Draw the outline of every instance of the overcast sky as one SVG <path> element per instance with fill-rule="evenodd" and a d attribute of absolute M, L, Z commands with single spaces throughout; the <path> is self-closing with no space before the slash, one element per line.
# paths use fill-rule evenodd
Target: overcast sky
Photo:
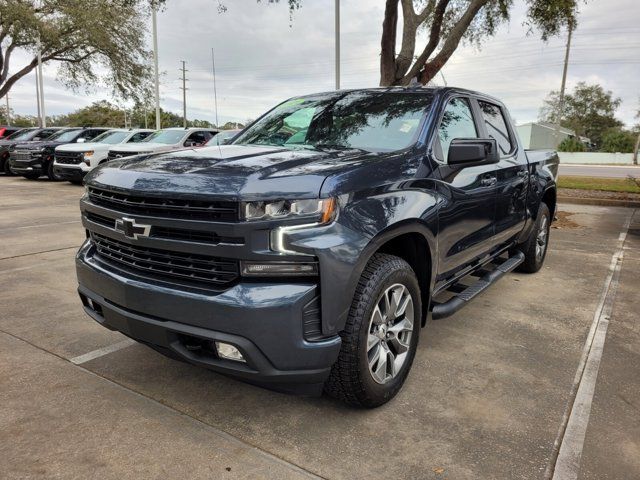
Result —
<path fill-rule="evenodd" d="M 161 82 L 161 103 L 163 108 L 181 113 L 182 105 L 179 76 L 180 59 L 188 62 L 188 117 L 215 121 L 211 67 L 211 47 L 215 47 L 218 94 L 218 111 L 220 122 L 253 118 L 280 101 L 294 95 L 329 90 L 334 87 L 334 21 L 332 0 L 304 0 L 302 9 L 296 11 L 291 20 L 286 3 L 275 5 L 253 0 L 227 0 L 228 12 L 218 13 L 216 0 L 168 0 L 168 7 L 158 15 L 160 69 L 163 74 Z M 442 71 L 447 84 L 486 92 L 505 100 L 518 124 L 535 120 L 543 99 L 550 90 L 559 89 L 566 38 L 555 38 L 544 44 L 536 34 L 526 35 L 523 0 L 516 0 L 511 22 L 502 26 L 496 36 L 484 42 L 480 50 L 470 46 L 460 47 Z M 578 29 L 574 34 L 568 77 L 569 90 L 579 81 L 598 82 L 623 100 L 617 116 L 628 125 L 634 124 L 640 100 L 640 9 L 636 0 L 590 0 L 581 10 Z M 379 77 L 379 46 L 384 2 L 380 0 L 342 0 L 342 88 L 378 86 Z M 45 68 L 45 90 L 47 114 L 64 113 L 106 97 L 99 92 L 74 94 L 55 81 L 55 65 Z M 35 114 L 35 78 L 32 74 L 22 79 L 11 92 L 12 106 L 16 113 Z M 443 84 L 443 78 L 439 76 L 436 83 Z"/>

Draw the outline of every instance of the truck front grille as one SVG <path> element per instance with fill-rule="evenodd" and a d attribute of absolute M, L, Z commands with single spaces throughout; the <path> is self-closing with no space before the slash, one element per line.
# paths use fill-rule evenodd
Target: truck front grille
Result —
<path fill-rule="evenodd" d="M 130 245 L 126 243 L 92 232 L 91 238 L 96 248 L 94 258 L 100 262 L 112 267 L 143 276 L 189 286 L 223 289 L 229 286 L 239 278 L 239 264 L 237 260 L 220 258 L 206 255 L 192 254 Z"/>
<path fill-rule="evenodd" d="M 233 222 L 238 220 L 238 206 L 235 202 L 202 200 L 174 199 L 159 197 L 135 195 L 94 188 L 89 188 L 89 200 L 94 204 L 123 213 L 170 218 L 176 218 L 188 220 L 203 220 L 223 222 Z"/>
<path fill-rule="evenodd" d="M 32 152 L 28 150 L 16 150 L 12 152 L 12 156 L 15 161 L 21 161 L 23 162 L 31 160 L 32 156 Z"/>
<path fill-rule="evenodd" d="M 82 152 L 55 152 L 55 160 L 57 164 L 77 165 L 83 161 L 84 155 Z"/>

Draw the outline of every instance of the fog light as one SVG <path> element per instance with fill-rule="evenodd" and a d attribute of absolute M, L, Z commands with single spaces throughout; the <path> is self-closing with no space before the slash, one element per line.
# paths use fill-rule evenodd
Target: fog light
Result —
<path fill-rule="evenodd" d="M 242 362 L 246 362 L 243 356 L 238 349 L 234 346 L 230 344 L 216 341 L 215 344 L 217 352 L 219 357 L 230 360 Z"/>
<path fill-rule="evenodd" d="M 258 276 L 281 275 L 318 275 L 318 267 L 317 263 L 279 263 L 275 262 L 271 263 L 264 263 L 242 262 L 242 274 L 245 276 Z"/>

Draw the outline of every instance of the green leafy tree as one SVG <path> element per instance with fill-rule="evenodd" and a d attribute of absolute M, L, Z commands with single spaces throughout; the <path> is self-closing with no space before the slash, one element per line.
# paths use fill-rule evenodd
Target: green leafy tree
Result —
<path fill-rule="evenodd" d="M 149 3 L 141 0 L 0 0 L 0 97 L 4 96 L 16 82 L 36 68 L 38 48 L 43 62 L 58 64 L 58 80 L 73 90 L 85 89 L 90 85 L 103 85 L 111 89 L 115 94 L 131 99 L 139 95 L 139 86 L 150 75 L 149 54 L 145 48 L 146 23 Z M 18 50 L 28 53 L 30 57 L 25 64 L 16 64 L 14 52 Z M 103 71 L 104 75 L 97 73 Z"/>
<path fill-rule="evenodd" d="M 380 69 L 381 75 L 380 82 L 381 86 L 396 85 L 408 85 L 414 77 L 423 84 L 428 83 L 442 68 L 463 41 L 478 45 L 485 39 L 494 35 L 499 25 L 509 20 L 510 13 L 514 4 L 514 0 L 386 0 L 381 43 Z M 564 27 L 570 24 L 575 26 L 578 0 L 525 0 L 527 7 L 526 22 L 530 31 L 538 30 L 543 40 L 560 33 Z M 426 30 L 427 42 L 419 48 L 418 39 Z M 402 32 L 399 52 L 397 46 L 397 40 L 400 23 Z M 402 17 L 398 14 L 401 6 Z"/>
<path fill-rule="evenodd" d="M 603 134 L 601 152 L 615 153 L 617 152 L 624 153 L 633 153 L 636 137 L 632 132 L 617 128 L 608 130 L 604 135 Z"/>
<path fill-rule="evenodd" d="M 602 145 L 603 136 L 609 129 L 622 127 L 623 123 L 615 118 L 615 113 L 621 103 L 621 99 L 613 96 L 612 91 L 605 91 L 601 85 L 597 84 L 590 85 L 584 82 L 579 82 L 571 93 L 565 94 L 564 106 L 560 121 L 562 126 L 573 130 L 577 135 L 588 137 L 599 149 Z M 559 95 L 558 91 L 552 91 L 545 100 L 539 115 L 540 120 L 554 123 L 559 111 Z"/>
<path fill-rule="evenodd" d="M 563 152 L 585 152 L 586 148 L 584 144 L 578 139 L 574 137 L 568 137 L 561 141 L 557 148 L 558 151 Z"/>

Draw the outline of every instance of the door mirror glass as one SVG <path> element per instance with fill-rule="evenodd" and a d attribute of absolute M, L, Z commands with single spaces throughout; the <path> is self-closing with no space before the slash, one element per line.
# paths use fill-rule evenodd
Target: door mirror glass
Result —
<path fill-rule="evenodd" d="M 81 137 L 77 139 L 77 143 L 85 143 L 86 141 L 87 140 L 83 137 Z"/>
<path fill-rule="evenodd" d="M 456 165 L 467 166 L 489 164 L 498 163 L 499 157 L 497 150 L 497 143 L 495 139 L 462 139 L 458 138 L 452 140 L 449 146 L 447 158 L 447 163 L 451 165 Z"/>

